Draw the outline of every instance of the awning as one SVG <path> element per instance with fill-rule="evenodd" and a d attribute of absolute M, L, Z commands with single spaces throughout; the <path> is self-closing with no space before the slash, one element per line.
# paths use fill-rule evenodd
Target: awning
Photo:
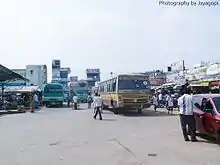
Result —
<path fill-rule="evenodd" d="M 16 80 L 20 80 L 29 81 L 29 80 L 16 73 L 0 64 L 0 82 L 11 81 Z"/>
<path fill-rule="evenodd" d="M 5 87 L 5 92 L 22 92 L 20 93 L 30 92 L 41 91 L 41 90 L 39 86 L 7 86 L 9 87 Z"/>

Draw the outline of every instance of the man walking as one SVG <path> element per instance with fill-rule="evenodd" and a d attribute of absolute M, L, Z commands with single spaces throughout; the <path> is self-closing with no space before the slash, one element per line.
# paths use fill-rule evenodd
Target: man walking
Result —
<path fill-rule="evenodd" d="M 100 95 L 99 96 L 97 92 L 94 97 L 93 101 L 95 112 L 94 118 L 95 120 L 97 116 L 99 113 L 99 119 L 102 120 L 101 107 L 102 109 L 102 99 Z"/>
<path fill-rule="evenodd" d="M 192 95 L 190 95 L 191 92 L 189 88 L 185 88 L 183 91 L 183 95 L 178 99 L 178 103 L 180 114 L 180 120 L 183 136 L 185 141 L 189 141 L 188 134 L 189 132 L 190 134 L 192 143 L 197 141 L 196 136 L 196 128 L 194 116 L 193 111 L 193 106 Z M 188 127 L 188 132 L 187 129 L 187 125 Z"/>

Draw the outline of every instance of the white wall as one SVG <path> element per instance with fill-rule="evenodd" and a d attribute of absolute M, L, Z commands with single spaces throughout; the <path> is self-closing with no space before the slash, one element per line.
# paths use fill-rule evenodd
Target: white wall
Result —
<path fill-rule="evenodd" d="M 27 83 L 30 85 L 31 85 L 31 84 L 40 86 L 42 89 L 45 84 L 45 75 L 46 77 L 45 72 L 44 65 L 27 65 L 26 68 L 26 78 L 30 80 L 31 81 Z"/>

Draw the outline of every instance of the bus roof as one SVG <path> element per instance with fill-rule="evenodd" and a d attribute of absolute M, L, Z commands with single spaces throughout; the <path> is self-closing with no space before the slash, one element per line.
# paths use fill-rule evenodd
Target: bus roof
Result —
<path fill-rule="evenodd" d="M 144 74 L 134 73 L 129 73 L 127 74 L 119 74 L 116 76 L 112 78 L 99 82 L 98 81 L 98 85 L 106 82 L 112 80 L 116 79 L 117 77 L 124 76 L 137 76 L 150 77 Z"/>
<path fill-rule="evenodd" d="M 49 83 L 47 84 L 43 87 L 48 86 L 54 86 L 54 85 L 58 86 L 62 86 L 63 88 L 63 85 L 59 83 Z"/>

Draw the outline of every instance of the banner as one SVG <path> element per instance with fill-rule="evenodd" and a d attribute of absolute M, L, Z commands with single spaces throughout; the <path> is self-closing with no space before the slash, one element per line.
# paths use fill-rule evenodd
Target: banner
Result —
<path fill-rule="evenodd" d="M 86 69 L 86 73 L 100 73 L 100 69 Z"/>

